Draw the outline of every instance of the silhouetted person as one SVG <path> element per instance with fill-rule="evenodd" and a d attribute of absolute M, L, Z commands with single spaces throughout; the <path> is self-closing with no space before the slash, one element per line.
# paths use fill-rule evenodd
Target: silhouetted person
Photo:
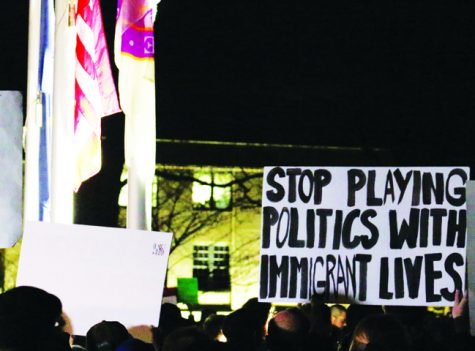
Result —
<path fill-rule="evenodd" d="M 453 350 L 457 351 L 470 350 L 475 349 L 475 336 L 470 335 L 470 325 L 468 309 L 468 294 L 466 291 L 463 295 L 461 291 L 457 290 L 455 292 L 453 308 L 451 310 L 451 315 L 453 322 L 455 333 L 455 339 L 453 343 Z"/>
<path fill-rule="evenodd" d="M 214 351 L 218 350 L 220 343 L 216 342 L 209 337 L 203 330 L 198 327 L 184 327 L 176 330 L 169 334 L 166 338 L 164 342 L 163 347 L 161 351 Z"/>
<path fill-rule="evenodd" d="M 86 343 L 88 351 L 115 351 L 117 347 L 125 341 L 131 338 L 131 336 L 128 332 L 125 326 L 120 323 L 116 321 L 103 321 L 96 324 L 89 329 L 86 336 Z"/>
<path fill-rule="evenodd" d="M 262 345 L 262 331 L 260 322 L 253 313 L 252 310 L 242 308 L 233 312 L 226 316 L 223 327 L 223 332 L 227 340 L 227 343 L 232 350 L 242 350 L 251 351 L 256 350 Z"/>
<path fill-rule="evenodd" d="M 347 309 L 346 327 L 343 330 L 339 340 L 338 341 L 338 350 L 348 350 L 351 343 L 353 332 L 357 324 L 363 319 L 368 316 L 375 315 L 380 315 L 384 313 L 382 307 L 383 306 L 371 305 L 367 305 L 351 304 Z"/>
<path fill-rule="evenodd" d="M 432 323 L 429 323 L 430 313 L 428 313 L 426 306 L 383 306 L 384 313 L 390 315 L 398 319 L 405 327 L 412 341 L 414 348 L 418 349 L 422 347 L 426 344 L 425 337 L 426 332 L 423 330 Z"/>
<path fill-rule="evenodd" d="M 149 344 L 137 339 L 132 338 L 125 341 L 121 344 L 113 351 L 154 351 L 152 344 Z"/>
<path fill-rule="evenodd" d="M 268 322 L 268 331 L 266 340 L 269 351 L 302 351 L 305 349 L 307 336 L 310 326 L 309 322 L 303 311 L 296 308 L 292 308 L 278 313 Z"/>
<path fill-rule="evenodd" d="M 224 335 L 222 330 L 224 323 L 226 317 L 222 315 L 212 314 L 207 317 L 203 324 L 203 329 L 207 335 L 211 337 L 214 340 L 223 342 L 227 340 L 226 339 Z"/>
<path fill-rule="evenodd" d="M 368 347 L 375 350 L 380 349 L 386 351 L 411 351 L 411 345 L 408 333 L 403 324 L 396 318 L 394 316 L 380 314 L 382 315 L 372 315 L 365 318 L 359 322 L 354 331 L 351 345 L 349 351 L 356 351 L 363 350 Z"/>
<path fill-rule="evenodd" d="M 385 312 L 393 316 L 403 323 L 407 329 L 413 345 L 413 349 L 419 351 L 466 351 L 475 349 L 474 338 L 470 336 L 468 318 L 466 307 L 467 303 L 467 296 L 462 296 L 461 292 L 457 290 L 454 297 L 454 305 L 451 312 L 452 318 L 448 316 L 436 316 L 428 312 L 426 307 L 410 306 L 384 306 Z"/>
<path fill-rule="evenodd" d="M 310 329 L 307 342 L 309 349 L 324 350 L 332 350 L 334 342 L 332 338 L 331 313 L 329 307 L 321 301 L 317 294 L 311 297 L 310 310 Z"/>
<path fill-rule="evenodd" d="M 261 342 L 264 343 L 265 333 L 265 328 L 268 320 L 269 314 L 271 307 L 271 303 L 263 302 L 259 302 L 257 298 L 255 297 L 248 300 L 242 307 L 242 309 L 248 310 L 254 315 L 258 322 L 261 333 Z"/>
<path fill-rule="evenodd" d="M 24 351 L 37 350 L 60 351 L 70 350 L 69 341 L 69 334 L 64 333 L 62 329 L 64 322 L 62 318 L 62 305 L 59 298 L 39 288 L 25 286 L 21 286 L 10 290 L 0 295 L 0 349 L 4 349 L 10 351 Z"/>
<path fill-rule="evenodd" d="M 216 313 L 215 309 L 209 308 L 203 308 L 201 312 L 200 324 L 203 325 L 205 321 L 207 318 L 208 317 L 212 315 L 216 315 Z"/>
<path fill-rule="evenodd" d="M 374 305 L 369 305 L 351 304 L 347 309 L 347 319 L 346 317 L 347 328 L 352 332 L 358 323 L 364 318 L 371 315 L 378 315 L 384 313 L 382 306 Z"/>
<path fill-rule="evenodd" d="M 331 338 L 334 350 L 336 350 L 342 338 L 345 334 L 344 328 L 346 327 L 346 322 L 347 312 L 344 306 L 337 304 L 335 304 L 330 307 L 331 315 Z"/>
<path fill-rule="evenodd" d="M 84 336 L 76 335 L 75 334 L 70 342 L 71 343 L 72 341 L 71 350 L 74 351 L 85 351 L 87 350 L 86 337 Z"/>
<path fill-rule="evenodd" d="M 158 328 L 152 328 L 153 341 L 155 348 L 160 349 L 164 341 L 168 334 L 179 328 L 192 325 L 190 321 L 182 317 L 180 310 L 176 305 L 169 303 L 164 303 L 161 307 L 159 322 Z"/>

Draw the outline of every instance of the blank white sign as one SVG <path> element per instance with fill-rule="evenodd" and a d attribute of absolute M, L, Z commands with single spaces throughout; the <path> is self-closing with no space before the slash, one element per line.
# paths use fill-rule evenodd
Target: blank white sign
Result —
<path fill-rule="evenodd" d="M 17 280 L 17 286 L 25 285 L 39 287 L 59 297 L 63 304 L 63 311 L 71 320 L 74 335 L 85 335 L 90 327 L 103 320 L 119 321 L 128 328 L 140 325 L 158 325 L 163 290 L 172 235 L 167 233 L 76 225 L 26 222 L 22 245 Z"/>
<path fill-rule="evenodd" d="M 22 203 L 22 127 L 23 123 L 22 108 L 22 96 L 20 92 L 14 91 L 0 91 L 0 222 L 2 226 L 0 233 L 0 248 L 7 248 L 13 246 L 21 235 L 22 215 L 21 217 Z"/>

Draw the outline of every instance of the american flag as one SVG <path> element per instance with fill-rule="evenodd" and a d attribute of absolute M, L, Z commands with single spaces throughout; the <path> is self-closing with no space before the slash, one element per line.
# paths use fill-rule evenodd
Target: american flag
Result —
<path fill-rule="evenodd" d="M 120 111 L 115 87 L 111 71 L 108 51 L 105 37 L 99 0 L 78 0 L 76 16 L 77 39 L 76 44 L 75 95 L 75 120 L 74 127 L 75 135 L 74 146 L 76 154 L 76 171 L 74 184 L 77 189 L 82 182 L 97 173 L 101 167 L 101 118 Z"/>

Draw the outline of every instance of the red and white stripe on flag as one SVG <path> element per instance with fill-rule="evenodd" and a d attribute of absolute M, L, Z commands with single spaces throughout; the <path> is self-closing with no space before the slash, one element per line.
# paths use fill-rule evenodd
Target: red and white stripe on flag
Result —
<path fill-rule="evenodd" d="M 76 45 L 75 92 L 75 101 L 74 146 L 76 159 L 75 188 L 79 188 L 81 182 L 96 174 L 101 169 L 101 118 L 120 111 L 116 90 L 112 75 L 103 24 L 99 0 L 77 0 L 76 25 L 77 36 Z"/>

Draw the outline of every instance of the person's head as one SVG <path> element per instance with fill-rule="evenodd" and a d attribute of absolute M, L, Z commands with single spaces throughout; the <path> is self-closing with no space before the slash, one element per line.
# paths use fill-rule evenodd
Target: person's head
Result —
<path fill-rule="evenodd" d="M 160 314 L 159 327 L 166 332 L 170 332 L 175 329 L 182 327 L 189 324 L 184 318 L 182 318 L 180 309 L 175 304 L 167 303 L 163 303 L 161 307 Z"/>
<path fill-rule="evenodd" d="M 297 308 L 292 308 L 277 313 L 268 323 L 268 332 L 266 340 L 267 340 L 268 346 L 271 351 L 286 350 L 299 350 L 303 349 L 305 337 L 309 330 L 310 324 L 303 311 Z"/>
<path fill-rule="evenodd" d="M 381 315 L 371 315 L 361 320 L 357 325 L 353 333 L 352 342 L 350 346 L 350 351 L 361 351 L 367 349 L 368 345 L 372 345 L 370 349 L 377 345 L 385 345 L 385 350 L 398 351 L 405 351 L 409 349 L 410 344 L 406 330 L 399 320 L 392 316 L 380 314 Z"/>
<path fill-rule="evenodd" d="M 67 346 L 68 336 L 62 332 L 62 327 L 64 323 L 62 316 L 62 305 L 60 299 L 56 296 L 38 288 L 27 286 L 19 286 L 8 291 L 0 295 L 0 348 L 10 349 L 53 349 L 53 344 L 56 349 L 62 349 L 63 345 Z"/>
<path fill-rule="evenodd" d="M 163 303 L 161 306 L 158 328 L 152 328 L 153 343 L 157 349 L 161 349 L 162 346 L 165 339 L 170 333 L 179 328 L 192 325 L 192 322 L 182 317 L 181 312 L 177 305 L 170 303 Z"/>
<path fill-rule="evenodd" d="M 122 343 L 126 340 L 130 339 L 131 337 L 124 325 L 116 321 L 103 321 L 96 324 L 89 329 L 86 336 L 87 351 L 114 351 Z"/>
<path fill-rule="evenodd" d="M 198 322 L 202 325 L 203 325 L 205 321 L 209 316 L 214 315 L 216 314 L 216 310 L 212 308 L 206 308 L 205 306 L 201 312 L 200 322 Z"/>
<path fill-rule="evenodd" d="M 15 316 L 24 320 L 35 324 L 40 327 L 54 327 L 61 323 L 62 307 L 62 303 L 58 297 L 39 288 L 28 286 L 20 286 L 7 291 L 0 295 L 0 315 L 5 316 Z"/>
<path fill-rule="evenodd" d="M 185 327 L 179 328 L 169 334 L 165 339 L 163 346 L 162 351 L 210 351 L 214 350 L 215 345 L 210 337 L 201 329 L 197 327 Z"/>
<path fill-rule="evenodd" d="M 223 315 L 211 314 L 205 320 L 203 324 L 203 330 L 213 339 L 219 341 L 226 341 L 226 339 L 222 331 L 223 326 L 225 318 Z"/>
<path fill-rule="evenodd" d="M 260 337 L 263 342 L 266 333 L 265 331 L 266 325 L 268 321 L 269 315 L 272 305 L 271 303 L 264 302 L 260 302 L 255 297 L 248 300 L 242 307 L 242 309 L 250 311 L 254 315 L 257 320 L 259 324 L 259 329 L 261 334 Z"/>
<path fill-rule="evenodd" d="M 152 344 L 149 344 L 137 339 L 131 338 L 121 343 L 114 351 L 154 351 Z"/>
<path fill-rule="evenodd" d="M 242 308 L 233 312 L 226 316 L 223 326 L 223 332 L 229 344 L 230 343 L 244 345 L 247 347 L 252 348 L 258 346 L 262 341 L 263 330 L 259 320 L 255 316 L 251 310 Z"/>
<path fill-rule="evenodd" d="M 314 335 L 319 335 L 323 337 L 328 337 L 331 333 L 331 314 L 330 309 L 321 299 L 318 295 L 312 295 L 311 302 L 310 313 L 309 317 L 311 325 L 310 329 L 310 333 Z"/>
<path fill-rule="evenodd" d="M 364 318 L 371 315 L 376 315 L 383 314 L 383 310 L 381 306 L 371 305 L 367 305 L 351 304 L 347 309 L 347 316 L 346 321 L 347 325 L 347 329 L 353 330 L 360 321 Z"/>
<path fill-rule="evenodd" d="M 263 326 L 266 324 L 269 314 L 269 312 L 271 308 L 271 303 L 265 302 L 259 302 L 257 298 L 253 297 L 255 298 L 250 298 L 242 307 L 242 309 L 244 309 L 252 311 L 259 320 L 259 324 L 260 322 Z"/>
<path fill-rule="evenodd" d="M 311 315 L 313 320 L 322 325 L 330 325 L 331 323 L 331 314 L 330 309 L 321 299 L 318 295 L 314 294 L 311 298 Z"/>
<path fill-rule="evenodd" d="M 331 322 L 333 326 L 339 329 L 343 329 L 346 325 L 346 319 L 347 313 L 345 307 L 341 305 L 337 304 L 330 306 L 331 316 Z"/>

